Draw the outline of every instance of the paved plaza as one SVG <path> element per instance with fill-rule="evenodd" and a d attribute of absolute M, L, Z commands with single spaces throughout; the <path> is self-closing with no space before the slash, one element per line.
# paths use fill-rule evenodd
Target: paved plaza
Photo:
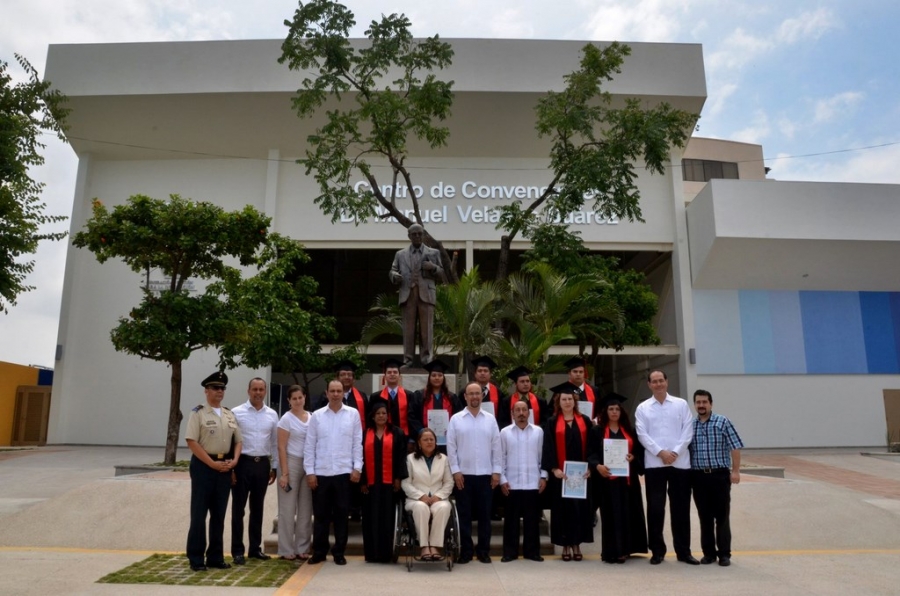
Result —
<path fill-rule="evenodd" d="M 585 562 L 565 562 L 553 555 L 541 564 L 522 560 L 486 565 L 474 562 L 448 572 L 443 565 L 416 564 L 410 574 L 403 565 L 370 565 L 353 556 L 345 568 L 331 563 L 303 567 L 280 589 L 228 588 L 233 594 L 344 594 L 357 592 L 369 595 L 408 593 L 447 594 L 547 594 L 562 590 L 575 594 L 611 590 L 618 594 L 897 594 L 900 586 L 900 459 L 866 457 L 858 449 L 818 450 L 744 451 L 744 464 L 785 468 L 785 479 L 742 474 L 742 483 L 733 490 L 732 519 L 734 550 L 732 567 L 705 566 L 693 567 L 676 562 L 672 552 L 661 566 L 651 568 L 645 558 L 635 557 L 623 565 L 603 565 L 599 560 L 599 528 L 593 545 L 584 545 Z M 0 451 L 0 593 L 7 595 L 82 594 L 209 594 L 223 592 L 222 588 L 96 584 L 97 579 L 156 552 L 183 552 L 188 522 L 190 484 L 186 473 L 172 471 L 114 478 L 114 465 L 148 464 L 162 459 L 162 448 L 50 446 L 26 450 Z M 276 513 L 274 490 L 267 497 L 265 525 L 269 526 Z M 692 539 L 695 555 L 699 556 L 699 530 L 694 513 Z M 178 458 L 189 457 L 185 449 Z"/>

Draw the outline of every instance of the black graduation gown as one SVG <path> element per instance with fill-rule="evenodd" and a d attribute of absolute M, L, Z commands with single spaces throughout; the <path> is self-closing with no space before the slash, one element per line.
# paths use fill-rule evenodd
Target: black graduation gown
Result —
<path fill-rule="evenodd" d="M 647 533 L 641 487 L 639 476 L 644 472 L 644 448 L 640 443 L 635 432 L 630 433 L 633 445 L 631 452 L 634 458 L 630 465 L 630 478 L 618 477 L 614 479 L 603 478 L 596 469 L 596 465 L 603 464 L 603 443 L 605 427 L 596 426 L 589 432 L 588 459 L 594 478 L 595 503 L 599 505 L 601 518 L 601 560 L 612 562 L 635 553 L 648 553 Z M 624 439 L 621 429 L 617 433 L 610 432 L 610 439 Z"/>
<path fill-rule="evenodd" d="M 389 419 L 392 426 L 402 432 L 403 430 L 400 426 L 402 418 L 400 410 L 400 399 L 399 394 L 395 399 L 391 400 L 387 388 L 383 388 L 382 391 L 374 392 L 369 396 L 369 402 L 368 407 L 371 409 L 378 400 L 385 402 L 388 406 Z M 415 397 L 415 392 L 411 391 L 405 391 L 406 395 L 406 419 L 409 435 L 404 434 L 404 443 L 414 437 L 413 428 L 417 424 L 413 417 Z"/>
<path fill-rule="evenodd" d="M 369 562 L 391 562 L 393 552 L 393 535 L 395 523 L 395 506 L 402 496 L 402 491 L 394 492 L 392 484 L 382 484 L 383 439 L 375 437 L 374 452 L 374 461 L 369 461 L 365 448 L 366 434 L 363 441 L 364 463 L 360 483 L 367 485 L 368 494 L 362 494 L 362 526 L 365 560 Z M 393 462 L 392 469 L 393 477 L 399 480 L 407 477 L 406 450 L 403 433 L 395 427 L 389 427 L 389 432 L 393 433 Z M 369 486 L 367 472 L 369 467 L 374 467 L 376 483 Z"/>
<path fill-rule="evenodd" d="M 587 542 L 593 542 L 593 530 L 594 508 L 589 490 L 587 499 L 562 498 L 562 481 L 555 478 L 551 470 L 559 467 L 557 455 L 556 436 L 557 416 L 552 416 L 544 426 L 544 435 L 542 459 L 542 468 L 548 472 L 548 485 L 545 492 L 549 493 L 551 516 L 550 524 L 551 542 L 559 546 L 572 546 Z M 587 461 L 582 455 L 583 449 L 581 434 L 577 425 L 573 420 L 572 426 L 566 425 L 565 434 L 566 459 L 570 461 Z M 589 435 L 592 423 L 588 417 L 576 413 L 584 422 Z"/>
<path fill-rule="evenodd" d="M 535 413 L 535 424 L 542 427 L 545 422 L 548 412 L 552 412 L 552 410 L 548 410 L 546 401 L 536 394 L 537 400 L 537 410 Z M 505 400 L 503 407 L 507 417 L 508 425 L 513 423 L 512 414 L 512 407 L 521 399 L 518 393 L 514 393 Z M 530 410 L 532 409 L 531 400 L 524 400 L 528 405 Z"/>
<path fill-rule="evenodd" d="M 489 383 L 497 388 L 498 400 L 497 406 L 494 413 L 498 426 L 501 430 L 512 423 L 508 408 L 508 398 L 502 390 L 496 385 Z M 488 402 L 492 403 L 488 392 L 482 399 L 482 403 Z"/>

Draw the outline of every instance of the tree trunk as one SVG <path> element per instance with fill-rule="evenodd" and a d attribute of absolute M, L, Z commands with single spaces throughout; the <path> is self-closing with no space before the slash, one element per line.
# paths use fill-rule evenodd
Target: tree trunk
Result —
<path fill-rule="evenodd" d="M 171 465 L 175 464 L 181 422 L 183 418 L 180 408 L 181 389 L 182 381 L 182 361 L 170 362 L 171 372 L 171 385 L 170 406 L 164 464 Z"/>
<path fill-rule="evenodd" d="M 502 282 L 507 279 L 509 272 L 509 264 L 512 236 L 507 234 L 501 237 L 500 253 L 498 261 L 498 265 L 496 277 L 496 282 Z"/>

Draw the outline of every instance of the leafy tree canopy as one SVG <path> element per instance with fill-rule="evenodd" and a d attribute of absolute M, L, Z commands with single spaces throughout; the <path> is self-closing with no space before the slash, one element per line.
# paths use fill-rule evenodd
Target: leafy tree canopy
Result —
<path fill-rule="evenodd" d="M 14 84 L 6 62 L 0 60 L 0 312 L 8 312 L 8 307 L 15 304 L 19 294 L 35 288 L 25 283 L 26 276 L 33 271 L 34 261 L 26 258 L 35 252 L 40 240 L 58 240 L 65 237 L 66 232 L 46 232 L 41 229 L 48 224 L 64 221 L 65 217 L 45 214 L 46 205 L 40 199 L 44 185 L 31 178 L 28 169 L 44 164 L 42 152 L 46 145 L 39 140 L 43 132 L 54 133 L 64 142 L 65 119 L 69 110 L 64 108 L 65 98 L 57 91 L 50 89 L 50 83 L 39 79 L 37 72 L 25 58 L 16 54 L 16 59 L 27 74 L 26 82 Z"/>

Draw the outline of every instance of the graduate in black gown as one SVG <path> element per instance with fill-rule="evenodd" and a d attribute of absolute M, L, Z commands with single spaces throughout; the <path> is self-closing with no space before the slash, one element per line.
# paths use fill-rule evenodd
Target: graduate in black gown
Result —
<path fill-rule="evenodd" d="M 365 561 L 370 562 L 391 562 L 393 551 L 393 536 L 395 524 L 395 507 L 402 497 L 400 490 L 401 480 L 407 476 L 405 436 L 399 429 L 388 423 L 388 403 L 380 400 L 370 404 L 369 423 L 363 438 L 363 467 L 360 484 L 362 495 L 362 525 Z"/>
<path fill-rule="evenodd" d="M 639 476 L 644 472 L 644 449 L 639 440 L 622 405 L 626 398 L 613 392 L 604 397 L 599 415 L 599 423 L 589 432 L 588 459 L 590 468 L 595 477 L 595 503 L 600 506 L 602 539 L 601 560 L 607 563 L 623 563 L 632 553 L 648 553 L 647 531 Z M 628 441 L 629 476 L 621 477 L 613 476 L 604 462 L 604 439 L 618 439 Z"/>
<path fill-rule="evenodd" d="M 422 429 L 428 427 L 429 410 L 442 409 L 446 411 L 449 417 L 462 410 L 465 406 L 461 404 L 456 395 L 449 391 L 444 374 L 449 370 L 449 366 L 441 360 L 436 359 L 422 366 L 430 373 L 425 388 L 414 393 L 409 408 L 410 413 L 409 417 L 411 430 L 411 436 L 418 437 Z M 438 451 L 446 455 L 446 438 L 444 435 L 439 441 Z"/>
<path fill-rule="evenodd" d="M 550 494 L 551 504 L 550 530 L 552 543 L 563 547 L 562 561 L 583 560 L 579 544 L 593 541 L 593 526 L 594 508 L 589 490 L 587 499 L 562 498 L 562 484 L 565 479 L 563 466 L 565 461 L 587 461 L 587 440 L 592 424 L 590 419 L 578 412 L 575 403 L 575 387 L 567 382 L 551 389 L 554 393 L 553 401 L 555 414 L 544 425 L 542 468 L 548 471 L 549 483 L 546 492 Z"/>

